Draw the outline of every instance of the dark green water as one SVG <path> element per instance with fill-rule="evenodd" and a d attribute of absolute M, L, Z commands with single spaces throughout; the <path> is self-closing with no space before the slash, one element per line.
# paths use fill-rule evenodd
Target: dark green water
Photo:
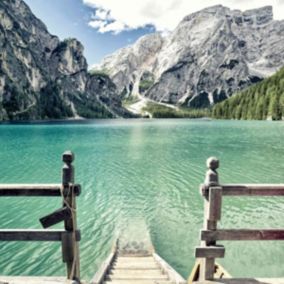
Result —
<path fill-rule="evenodd" d="M 84 124 L 0 125 L 0 183 L 39 183 L 60 182 L 61 168 L 61 153 L 68 148 L 75 152 L 76 181 L 82 185 L 83 192 L 78 201 L 78 222 L 82 232 L 81 253 L 81 265 L 83 278 L 90 279 L 98 266 L 108 254 L 114 238 L 119 233 L 125 233 L 130 225 L 139 228 L 142 223 L 146 225 L 157 252 L 186 278 L 194 263 L 194 247 L 199 244 L 199 234 L 203 221 L 203 201 L 199 193 L 199 184 L 203 182 L 205 171 L 205 160 L 212 155 L 219 157 L 221 161 L 221 167 L 219 171 L 221 182 L 264 183 L 284 183 L 284 123 L 278 122 L 198 121 L 190 120 L 125 121 L 96 121 Z M 226 257 L 221 262 L 232 275 L 239 276 L 279 277 L 284 275 L 284 242 L 224 242 L 226 249 Z M 60 244 L 42 243 L 0 243 L 0 274 L 64 275 L 65 268 L 61 261 Z M 234 198 L 224 199 L 221 228 L 284 228 L 284 198 Z M 41 228 L 38 219 L 61 206 L 61 198 L 2 198 L 0 209 L 0 228 Z"/>

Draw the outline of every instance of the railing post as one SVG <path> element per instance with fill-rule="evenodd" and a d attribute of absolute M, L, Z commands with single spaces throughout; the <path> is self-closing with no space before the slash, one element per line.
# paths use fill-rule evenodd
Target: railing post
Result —
<path fill-rule="evenodd" d="M 64 163 L 62 170 L 62 176 L 63 198 L 63 206 L 67 206 L 71 209 L 72 213 L 70 218 L 64 221 L 64 225 L 66 232 L 62 238 L 62 246 L 63 262 L 65 262 L 67 266 L 67 278 L 71 280 L 75 280 L 80 281 L 80 274 L 79 251 L 79 246 L 76 237 L 77 222 L 76 213 L 76 203 L 74 189 L 74 168 L 72 164 L 74 160 L 74 155 L 71 151 L 67 151 L 63 153 L 62 159 Z"/>
<path fill-rule="evenodd" d="M 221 211 L 222 193 L 222 189 L 219 185 L 219 181 L 218 174 L 217 170 L 219 166 L 219 161 L 216 157 L 212 157 L 207 160 L 207 169 L 205 180 L 205 191 L 203 194 L 205 198 L 204 205 L 204 229 L 213 231 L 217 229 L 217 221 L 221 219 Z M 202 259 L 200 269 L 200 279 L 201 281 L 213 279 L 215 271 L 215 257 L 208 255 Z M 204 241 L 201 243 L 202 247 L 211 247 L 216 245 L 216 241 Z"/>

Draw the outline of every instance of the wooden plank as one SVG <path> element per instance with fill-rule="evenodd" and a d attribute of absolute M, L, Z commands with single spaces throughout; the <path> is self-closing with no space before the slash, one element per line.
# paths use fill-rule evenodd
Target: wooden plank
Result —
<path fill-rule="evenodd" d="M 223 284 L 284 284 L 284 278 L 237 278 L 227 279 L 223 278 L 225 279 L 217 279 L 210 281 L 202 281 L 194 282 L 192 283 L 199 284 Z"/>
<path fill-rule="evenodd" d="M 64 190 L 64 194 L 63 207 L 67 207 L 71 209 L 72 213 L 70 217 L 64 220 L 64 226 L 65 230 L 74 233 L 77 229 L 76 204 L 75 192 L 74 183 L 74 178 L 75 172 L 74 167 L 72 164 L 75 158 L 74 154 L 70 151 L 65 151 L 62 156 L 62 160 L 64 164 L 62 168 L 62 186 Z M 62 243 L 63 261 L 67 262 L 66 263 L 67 269 L 67 278 L 80 280 L 80 261 L 79 246 L 76 240 L 72 234 L 72 238 L 66 238 Z"/>
<path fill-rule="evenodd" d="M 223 258 L 225 254 L 225 250 L 224 246 L 210 246 L 208 247 L 196 247 L 195 252 L 195 257 L 198 258 Z"/>
<path fill-rule="evenodd" d="M 43 227 L 46 228 L 50 227 L 71 217 L 72 215 L 72 213 L 70 209 L 66 207 L 63 207 L 48 215 L 43 217 L 39 220 Z"/>
<path fill-rule="evenodd" d="M 66 277 L 47 277 L 29 276 L 0 276 L 0 283 L 11 284 L 66 284 L 70 283 L 71 284 L 71 281 L 67 281 Z"/>
<path fill-rule="evenodd" d="M 94 276 L 91 281 L 91 284 L 102 284 L 104 280 L 105 277 L 110 269 L 111 266 L 113 262 L 116 255 L 116 252 L 114 248 L 107 258 L 102 264 L 99 269 Z"/>
<path fill-rule="evenodd" d="M 62 185 L 60 184 L 0 184 L 0 196 L 61 196 L 61 191 Z M 81 189 L 80 185 L 76 184 L 75 186 L 74 184 L 74 191 L 76 196 L 80 195 Z"/>
<path fill-rule="evenodd" d="M 222 199 L 222 187 L 210 187 L 209 190 L 209 194 L 208 211 L 207 220 L 212 221 L 217 221 L 221 219 L 221 215 Z"/>
<path fill-rule="evenodd" d="M 264 230 L 258 229 L 259 230 L 247 229 L 221 229 L 219 230 L 214 231 L 206 230 L 201 230 L 201 240 L 206 241 L 217 241 L 232 240 L 230 241 L 237 240 L 272 240 L 284 240 L 284 230 L 276 229 L 268 229 Z"/>
<path fill-rule="evenodd" d="M 153 253 L 153 257 L 161 268 L 169 277 L 170 281 L 171 281 L 177 284 L 185 284 L 188 282 L 175 270 L 163 259 L 157 254 L 155 253 Z"/>
<path fill-rule="evenodd" d="M 118 274 L 114 275 L 110 274 L 106 277 L 106 280 L 112 280 L 114 283 L 114 280 L 130 280 L 134 281 L 131 283 L 135 283 L 137 279 L 138 280 L 167 280 L 168 279 L 167 275 L 161 275 L 163 274 L 155 275 L 147 274 L 141 275 L 125 273 L 123 274 Z M 156 283 L 154 281 L 152 282 Z"/>
<path fill-rule="evenodd" d="M 224 185 L 221 185 L 223 189 L 223 196 L 284 196 L 284 184 L 228 184 Z"/>
<path fill-rule="evenodd" d="M 150 280 L 152 279 L 148 280 L 142 279 L 144 280 L 121 280 L 105 281 L 102 283 L 107 284 L 175 284 L 175 283 L 168 280 Z"/>
<path fill-rule="evenodd" d="M 63 230 L 49 230 L 39 229 L 35 230 L 15 229 L 1 229 L 0 232 L 0 241 L 61 241 L 62 237 L 62 235 L 66 232 Z M 80 239 L 80 231 L 76 231 L 76 237 L 79 242 Z"/>

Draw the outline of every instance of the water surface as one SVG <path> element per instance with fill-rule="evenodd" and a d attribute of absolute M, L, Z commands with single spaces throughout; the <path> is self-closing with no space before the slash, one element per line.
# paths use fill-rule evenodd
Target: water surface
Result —
<path fill-rule="evenodd" d="M 220 182 L 265 183 L 284 183 L 284 122 L 203 121 L 199 120 L 103 120 L 84 123 L 69 123 L 14 125 L 0 125 L 0 183 L 39 183 L 60 182 L 61 176 L 61 155 L 63 151 L 69 149 L 75 152 L 76 181 L 82 185 L 83 193 L 78 199 L 78 223 L 83 235 L 80 246 L 82 276 L 86 279 L 90 279 L 97 268 L 107 255 L 117 233 L 126 234 L 129 227 L 141 228 L 142 224 L 147 228 L 157 252 L 186 278 L 194 263 L 194 247 L 199 245 L 199 231 L 202 227 L 203 219 L 203 201 L 199 193 L 199 184 L 204 180 L 206 159 L 213 155 L 221 159 Z M 279 277 L 284 275 L 284 242 L 224 242 L 226 249 L 226 256 L 221 262 L 232 275 L 237 276 Z M 62 263 L 60 245 L 51 243 L 4 243 L 0 243 L 0 274 L 15 275 L 64 275 L 66 269 Z M 228 198 L 224 199 L 221 228 L 284 228 L 284 198 Z M 61 198 L 31 198 L 1 198 L 0 219 L 1 228 L 40 228 L 39 218 L 61 207 Z"/>

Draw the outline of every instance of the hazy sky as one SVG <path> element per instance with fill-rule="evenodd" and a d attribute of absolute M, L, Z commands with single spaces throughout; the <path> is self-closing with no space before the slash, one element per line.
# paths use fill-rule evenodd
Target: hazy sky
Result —
<path fill-rule="evenodd" d="M 37 17 L 39 17 L 47 26 L 51 33 L 57 35 L 62 39 L 69 37 L 75 37 L 82 42 L 85 47 L 85 52 L 89 65 L 99 62 L 104 56 L 113 52 L 117 49 L 125 46 L 133 42 L 143 35 L 151 32 L 158 31 L 164 32 L 173 30 L 182 18 L 191 13 L 212 5 L 221 4 L 230 8 L 243 10 L 255 8 L 267 5 L 273 5 L 275 19 L 284 19 L 284 0 L 195 0 L 102 0 L 24 0 L 30 7 Z"/>

